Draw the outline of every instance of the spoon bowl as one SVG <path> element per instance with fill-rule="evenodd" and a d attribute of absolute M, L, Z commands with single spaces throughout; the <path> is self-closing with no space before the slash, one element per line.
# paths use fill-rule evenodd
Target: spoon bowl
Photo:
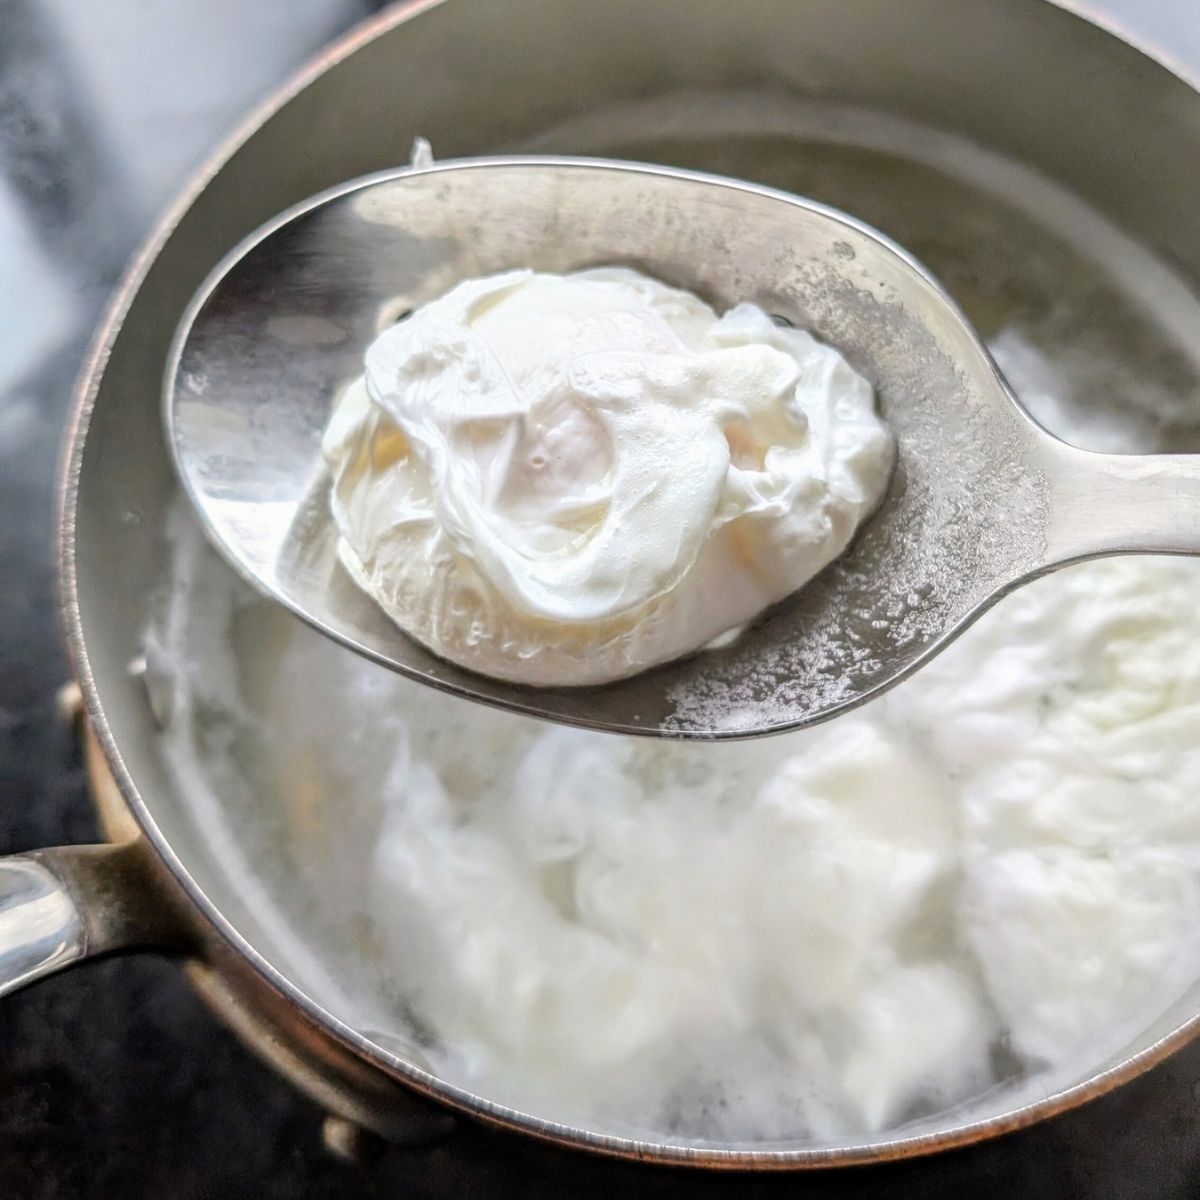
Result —
<path fill-rule="evenodd" d="M 1052 438 L 1023 413 L 969 323 L 935 280 L 902 249 L 863 223 L 828 207 L 757 185 L 666 168 L 599 160 L 497 157 L 409 168 L 350 182 L 289 211 L 239 245 L 210 275 L 181 321 L 167 365 L 164 398 L 168 440 L 182 481 L 214 543 L 255 586 L 349 648 L 429 685 L 529 715 L 612 732 L 712 739 L 778 733 L 822 721 L 861 704 L 920 667 L 1009 589 L 1063 564 L 1113 552 L 1200 553 L 1200 456 L 1110 456 L 1081 451 Z M 897 444 L 897 464 L 883 503 L 840 558 L 729 644 L 603 687 L 525 688 L 473 673 L 438 658 L 394 625 L 340 567 L 320 442 L 336 394 L 361 374 L 364 350 L 385 326 L 466 278 L 519 267 L 562 272 L 620 264 L 697 293 L 719 312 L 746 300 L 835 346 L 872 385 Z"/>

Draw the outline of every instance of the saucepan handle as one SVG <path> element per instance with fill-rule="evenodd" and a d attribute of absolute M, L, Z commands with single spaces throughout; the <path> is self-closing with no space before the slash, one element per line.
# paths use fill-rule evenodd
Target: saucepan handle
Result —
<path fill-rule="evenodd" d="M 0 857 L 0 996 L 83 960 L 118 951 L 153 948 L 167 951 L 181 942 L 170 909 L 146 878 L 142 848 L 135 843 L 120 845 L 71 846 Z"/>

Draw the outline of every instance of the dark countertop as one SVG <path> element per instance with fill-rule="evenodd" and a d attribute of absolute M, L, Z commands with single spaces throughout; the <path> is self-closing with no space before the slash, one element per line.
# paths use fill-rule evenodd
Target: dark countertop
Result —
<path fill-rule="evenodd" d="M 607 1163 L 538 1148 L 516 1139 L 469 1128 L 433 1149 L 388 1151 L 368 1165 L 344 1164 L 323 1149 L 320 1111 L 255 1061 L 204 1009 L 174 965 L 149 957 L 94 964 L 44 982 L 0 1004 L 0 1200 L 81 1197 L 448 1197 L 662 1195 L 951 1196 L 1168 1200 L 1200 1196 L 1200 1044 L 1104 1100 L 1018 1135 L 932 1160 L 804 1177 L 714 1178 Z M 54 478 L 62 423 L 88 337 L 131 249 L 188 170 L 243 109 L 329 37 L 378 5 L 362 0 L 0 0 L 0 577 L 0 853 L 97 838 L 75 740 L 56 714 L 56 692 L 68 675 L 55 620 L 52 544 Z M 1189 0 L 1105 0 L 1099 7 L 1169 45 L 1176 57 L 1200 64 L 1200 22 Z"/>

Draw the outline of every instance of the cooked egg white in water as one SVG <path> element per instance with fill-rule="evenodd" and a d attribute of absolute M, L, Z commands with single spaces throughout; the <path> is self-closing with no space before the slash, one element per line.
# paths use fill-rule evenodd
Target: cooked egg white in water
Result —
<path fill-rule="evenodd" d="M 417 1052 L 451 1082 L 541 1115 L 614 1131 L 704 1139 L 862 1136 L 976 1097 L 1000 1080 L 1093 1069 L 1161 1015 L 1200 974 L 1200 564 L 1184 559 L 1113 559 L 1072 567 L 1011 595 L 921 673 L 858 713 L 797 735 L 716 746 L 621 738 L 553 727 L 440 695 L 352 656 L 250 594 L 207 549 L 185 513 L 176 514 L 175 583 L 150 638 L 159 672 L 184 680 L 163 736 L 166 760 L 204 817 L 215 850 L 243 891 L 268 878 L 252 905 L 276 956 L 341 1015 Z M 251 769 L 245 759 L 252 729 L 273 729 L 272 760 Z"/>

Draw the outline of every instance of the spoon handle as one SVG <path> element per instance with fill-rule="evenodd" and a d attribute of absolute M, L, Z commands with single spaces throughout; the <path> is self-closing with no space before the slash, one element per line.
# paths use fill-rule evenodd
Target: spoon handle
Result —
<path fill-rule="evenodd" d="M 1051 498 L 1047 532 L 1047 566 L 1101 555 L 1135 553 L 1200 555 L 1200 455 L 1112 455 L 1084 451 L 1059 443 L 1051 443 L 1046 470 Z"/>

